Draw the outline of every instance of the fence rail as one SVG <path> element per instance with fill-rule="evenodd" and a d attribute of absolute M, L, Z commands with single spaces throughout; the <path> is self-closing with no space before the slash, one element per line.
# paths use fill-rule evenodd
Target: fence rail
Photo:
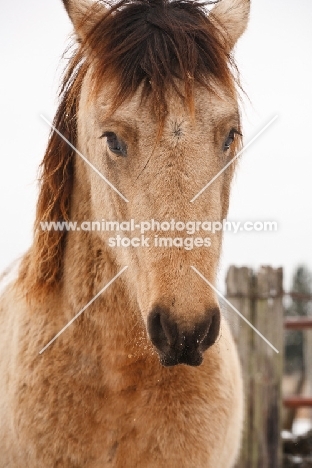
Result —
<path fill-rule="evenodd" d="M 256 271 L 246 267 L 239 268 L 231 266 L 228 271 L 226 283 L 227 288 L 226 297 L 232 305 L 242 313 L 249 322 L 279 350 L 279 354 L 275 353 L 252 329 L 230 310 L 226 311 L 238 349 L 242 365 L 245 390 L 245 424 L 243 436 L 243 444 L 240 458 L 237 464 L 237 468 L 282 468 L 282 443 L 281 439 L 282 421 L 282 410 L 293 411 L 301 407 L 307 407 L 312 408 L 312 397 L 301 397 L 297 394 L 282 398 L 282 384 L 284 357 L 284 330 L 301 330 L 312 329 L 312 317 L 284 317 L 284 307 L 283 300 L 286 295 L 294 300 L 312 301 L 312 295 L 297 293 L 285 293 L 283 289 L 283 272 L 281 268 L 263 267 Z"/>
<path fill-rule="evenodd" d="M 284 328 L 290 330 L 302 330 L 312 328 L 312 318 L 300 318 L 286 317 L 285 321 L 284 322 Z"/>
<path fill-rule="evenodd" d="M 306 317 L 299 317 L 295 318 L 291 317 L 286 317 L 284 324 L 284 328 L 288 330 L 303 330 L 312 329 L 312 318 Z M 312 397 L 304 397 L 297 395 L 294 395 L 283 398 L 283 403 L 284 407 L 289 408 L 296 409 L 304 407 L 312 408 Z M 292 294 L 292 297 L 298 299 L 298 295 L 299 296 L 301 300 L 303 295 L 299 295 Z M 303 300 L 310 300 L 311 296 L 306 294 Z"/>
<path fill-rule="evenodd" d="M 294 408 L 296 409 L 302 407 L 311 407 L 312 409 L 312 397 L 311 397 L 290 396 L 283 399 L 283 403 L 285 407 L 290 408 Z"/>

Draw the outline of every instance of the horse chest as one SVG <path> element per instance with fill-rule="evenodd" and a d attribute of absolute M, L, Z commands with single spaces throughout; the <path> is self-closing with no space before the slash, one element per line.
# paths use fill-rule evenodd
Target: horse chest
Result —
<path fill-rule="evenodd" d="M 28 464 L 34 468 L 53 465 L 56 459 L 61 466 L 71 468 L 82 467 L 93 468 L 106 467 L 119 468 L 130 467 L 158 467 L 172 458 L 170 466 L 194 466 L 189 464 L 183 464 L 183 458 L 186 454 L 182 448 L 189 435 L 189 431 L 202 432 L 205 427 L 194 426 L 194 417 L 205 425 L 204 408 L 198 408 L 197 415 L 189 406 L 189 402 L 181 401 L 181 394 L 174 396 L 168 388 L 147 387 L 141 384 L 126 386 L 118 391 L 105 387 L 96 388 L 80 383 L 74 385 L 64 378 L 64 382 L 44 382 L 35 400 L 29 397 L 26 413 L 25 410 L 27 399 L 26 393 L 23 402 L 24 414 L 17 414 L 20 449 L 24 448 L 26 453 L 34 453 Z M 206 466 L 198 463 L 197 467 Z"/>

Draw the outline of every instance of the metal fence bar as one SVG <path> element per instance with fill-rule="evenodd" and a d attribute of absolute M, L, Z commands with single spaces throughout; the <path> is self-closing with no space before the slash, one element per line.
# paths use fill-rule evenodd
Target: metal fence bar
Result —
<path fill-rule="evenodd" d="M 285 321 L 284 322 L 284 328 L 290 330 L 300 330 L 312 328 L 312 318 L 301 317 L 299 318 L 286 317 Z"/>
<path fill-rule="evenodd" d="M 302 397 L 294 396 L 290 396 L 288 397 L 283 399 L 283 403 L 285 407 L 290 408 L 310 407 L 312 408 L 312 397 Z"/>

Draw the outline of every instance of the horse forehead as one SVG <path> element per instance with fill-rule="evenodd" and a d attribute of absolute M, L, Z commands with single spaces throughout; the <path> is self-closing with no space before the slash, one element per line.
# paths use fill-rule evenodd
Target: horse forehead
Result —
<path fill-rule="evenodd" d="M 195 88 L 194 97 L 195 121 L 197 125 L 191 127 L 196 131 L 196 127 L 200 128 L 201 124 L 205 127 L 214 127 L 223 121 L 238 116 L 238 106 L 236 98 L 222 89 L 215 93 L 212 93 L 201 87 Z M 139 89 L 134 95 L 120 106 L 114 113 L 114 120 L 120 120 L 135 124 L 138 127 L 149 129 L 158 125 L 157 119 L 153 116 L 148 101 L 142 101 L 141 93 Z M 165 126 L 173 127 L 176 132 L 179 132 L 181 128 L 192 121 L 190 111 L 186 103 L 176 93 L 167 91 L 167 113 Z M 112 94 L 107 88 L 101 94 L 95 104 L 97 110 L 96 114 L 98 119 L 104 121 L 110 108 Z"/>

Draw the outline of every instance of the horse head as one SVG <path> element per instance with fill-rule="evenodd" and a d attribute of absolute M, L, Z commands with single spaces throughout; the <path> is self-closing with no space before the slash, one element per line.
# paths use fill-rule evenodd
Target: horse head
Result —
<path fill-rule="evenodd" d="M 138 227 L 137 244 L 124 247 L 113 244 L 111 232 L 101 231 L 96 234 L 111 261 L 118 265 L 129 267 L 124 277 L 131 299 L 139 310 L 150 339 L 156 348 L 163 365 L 187 364 L 196 366 L 202 362 L 204 351 L 216 342 L 220 333 L 220 310 L 215 292 L 204 285 L 191 266 L 198 268 L 209 282 L 215 283 L 222 241 L 222 232 L 208 233 L 202 229 L 203 221 L 221 222 L 227 215 L 230 187 L 236 163 L 228 164 L 234 157 L 241 142 L 241 133 L 236 70 L 231 54 L 233 47 L 247 25 L 250 0 L 221 0 L 209 13 L 202 2 L 184 0 L 144 0 L 122 1 L 107 9 L 99 2 L 94 3 L 84 0 L 63 0 L 74 26 L 79 44 L 76 54 L 70 65 L 64 86 L 64 100 L 55 121 L 56 125 L 90 162 L 113 186 L 106 184 L 94 170 L 72 153 L 70 164 L 65 142 L 63 160 L 52 163 L 47 157 L 44 167 L 49 167 L 51 181 L 58 173 L 62 180 L 62 193 L 55 203 L 54 218 L 63 208 L 63 216 L 74 217 L 83 208 L 89 219 L 127 221 L 133 219 Z M 194 196 L 213 179 L 208 188 L 193 201 Z M 55 275 L 46 264 L 46 274 L 52 281 Z M 80 187 L 72 196 L 69 183 Z M 74 165 L 70 177 L 65 174 L 69 164 Z M 58 242 L 54 257 L 61 255 Z M 40 197 L 44 201 L 44 186 Z M 183 224 L 190 229 L 179 229 Z"/>

